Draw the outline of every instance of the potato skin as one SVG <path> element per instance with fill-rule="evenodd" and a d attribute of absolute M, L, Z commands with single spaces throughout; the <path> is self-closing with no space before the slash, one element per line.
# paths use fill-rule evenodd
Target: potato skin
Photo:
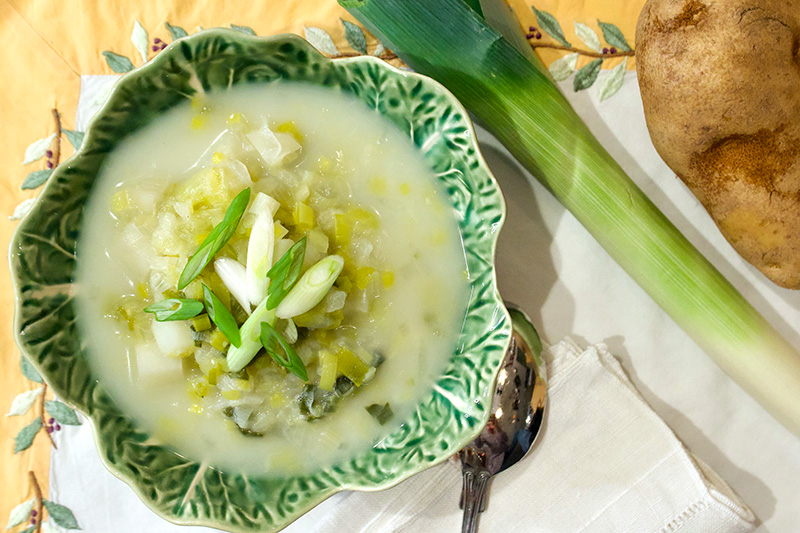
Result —
<path fill-rule="evenodd" d="M 656 150 L 707 209 L 722 233 L 739 254 L 781 287 L 800 289 L 800 10 L 796 0 L 649 0 L 642 9 L 636 32 L 636 56 L 638 77 L 647 125 Z"/>

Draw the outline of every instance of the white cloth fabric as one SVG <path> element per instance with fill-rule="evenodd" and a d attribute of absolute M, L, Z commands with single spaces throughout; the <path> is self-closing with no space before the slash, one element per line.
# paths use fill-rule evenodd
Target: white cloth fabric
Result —
<path fill-rule="evenodd" d="M 572 341 L 563 341 L 547 351 L 550 370 L 548 410 L 541 440 L 525 460 L 494 477 L 487 511 L 480 516 L 479 531 L 530 533 L 624 532 L 741 533 L 753 531 L 755 517 L 723 481 L 692 457 L 658 416 L 643 401 L 621 369 L 618 361 L 601 344 L 582 351 Z M 460 470 L 450 462 L 420 474 L 390 490 L 377 493 L 351 493 L 321 522 L 319 531 L 372 533 L 459 532 L 461 517 L 457 504 L 460 487 Z"/>
<path fill-rule="evenodd" d="M 800 439 L 785 430 L 724 374 L 668 316 L 628 277 L 574 218 L 538 182 L 515 163 L 495 139 L 478 128 L 483 153 L 505 194 L 510 214 L 500 236 L 497 264 L 501 294 L 528 311 L 544 340 L 557 340 L 569 335 L 585 345 L 602 340 L 619 359 L 640 393 L 687 447 L 708 462 L 752 508 L 759 522 L 755 533 L 795 532 L 800 521 L 796 495 L 800 494 Z M 800 347 L 800 293 L 773 287 L 732 251 L 694 198 L 654 152 L 646 130 L 635 73 L 627 73 L 620 93 L 601 103 L 594 88 L 574 94 L 568 79 L 561 88 L 602 144 L 675 224 L 791 342 Z M 125 484 L 108 473 L 99 461 L 89 426 L 66 427 L 55 436 L 60 446 L 51 461 L 51 499 L 72 508 L 83 530 L 89 533 L 189 533 L 208 529 L 173 526 L 152 514 Z M 350 531 L 333 529 L 339 508 L 363 497 L 380 497 L 440 475 L 454 485 L 438 495 L 448 506 L 460 489 L 457 469 L 444 465 L 420 475 L 385 493 L 335 495 L 286 529 L 290 533 Z M 546 452 L 557 410 L 553 403 L 545 440 L 522 464 L 497 477 L 490 507 L 481 524 L 481 532 L 506 531 L 505 525 L 491 527 L 493 513 L 499 512 L 497 494 L 535 464 L 539 455 Z M 82 129 L 112 77 L 83 77 L 76 127 Z M 537 531 L 539 505 L 532 497 L 512 492 L 511 497 L 532 509 L 528 528 L 518 531 Z M 597 432 L 584 444 L 587 453 L 611 435 Z M 457 502 L 449 510 L 447 531 L 458 531 Z M 603 478 L 610 490 L 623 485 L 616 471 Z M 665 524 L 661 532 L 674 533 L 681 521 L 678 510 L 674 525 Z M 586 485 L 582 493 L 588 501 L 598 488 Z M 381 509 L 362 509 L 352 515 L 373 514 Z M 716 478 L 698 462 L 698 469 L 709 479 Z M 592 422 L 606 429 L 605 418 Z M 583 498 L 570 512 L 578 512 L 583 504 Z M 397 510 L 398 520 L 410 512 Z M 544 472 L 533 472 L 544 482 Z M 598 469 L 606 459 L 598 457 Z"/>

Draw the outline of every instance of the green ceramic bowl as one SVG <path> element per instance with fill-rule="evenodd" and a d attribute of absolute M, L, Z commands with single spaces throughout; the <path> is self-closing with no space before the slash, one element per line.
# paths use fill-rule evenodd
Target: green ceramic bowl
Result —
<path fill-rule="evenodd" d="M 394 68 L 372 57 L 328 60 L 301 38 L 287 35 L 261 39 L 226 30 L 209 30 L 175 42 L 146 65 L 123 76 L 90 125 L 81 149 L 53 173 L 32 211 L 21 222 L 11 245 L 11 264 L 17 299 L 15 329 L 19 346 L 61 398 L 87 416 L 93 425 L 99 452 L 108 469 L 129 484 L 150 508 L 172 522 L 210 526 L 235 532 L 279 530 L 334 493 L 344 490 L 376 490 L 388 487 L 453 455 L 478 433 L 487 420 L 493 384 L 510 337 L 511 324 L 496 287 L 494 260 L 497 236 L 506 211 L 501 193 L 478 151 L 475 135 L 465 110 L 447 90 L 428 78 Z M 200 85 L 205 90 L 223 90 L 231 84 L 262 83 L 277 80 L 300 81 L 349 93 L 399 127 L 414 140 L 446 189 L 460 225 L 471 286 L 469 308 L 448 366 L 413 414 L 379 444 L 351 460 L 302 476 L 252 476 L 204 468 L 154 441 L 114 404 L 114 390 L 108 390 L 89 366 L 75 318 L 74 283 L 76 241 L 80 238 L 83 209 L 101 165 L 120 140 L 194 94 Z"/>

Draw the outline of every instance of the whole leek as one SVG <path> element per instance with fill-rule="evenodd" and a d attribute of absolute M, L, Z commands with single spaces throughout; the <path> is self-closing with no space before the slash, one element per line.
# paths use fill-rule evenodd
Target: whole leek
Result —
<path fill-rule="evenodd" d="M 791 431 L 800 435 L 800 355 L 686 239 L 631 180 L 594 137 L 552 81 L 538 59 L 526 57 L 486 24 L 479 14 L 462 0 L 340 0 L 341 4 L 412 68 L 441 82 L 499 139 L 516 158 L 557 197 L 646 292 L 736 381 Z"/>

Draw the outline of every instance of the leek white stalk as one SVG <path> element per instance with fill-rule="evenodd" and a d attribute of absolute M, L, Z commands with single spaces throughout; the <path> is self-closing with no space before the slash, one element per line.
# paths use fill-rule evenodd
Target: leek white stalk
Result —
<path fill-rule="evenodd" d="M 441 82 L 502 142 L 512 155 L 555 195 L 641 287 L 681 326 L 724 370 L 791 431 L 800 435 L 800 355 L 674 226 L 627 175 L 589 131 L 534 55 L 524 55 L 485 23 L 473 0 L 472 8 L 462 0 L 339 0 L 341 4 L 412 68 Z"/>
<path fill-rule="evenodd" d="M 265 322 L 273 326 L 277 319 L 275 314 L 275 310 L 267 310 L 267 299 L 265 298 L 253 311 L 240 329 L 241 344 L 238 348 L 232 345 L 229 348 L 226 356 L 226 360 L 228 367 L 231 372 L 236 372 L 242 370 L 256 355 L 262 347 L 260 340 L 261 328 L 261 323 Z"/>
<path fill-rule="evenodd" d="M 251 312 L 251 304 L 248 295 L 248 289 L 246 271 L 245 267 L 232 258 L 222 257 L 215 260 L 214 265 L 215 270 L 225 286 L 248 314 Z"/>
<path fill-rule="evenodd" d="M 247 288 L 249 300 L 255 306 L 266 297 L 269 281 L 267 274 L 272 265 L 275 241 L 275 232 L 272 214 L 268 210 L 264 210 L 256 216 L 252 229 L 248 245 L 246 267 Z"/>
<path fill-rule="evenodd" d="M 290 318 L 305 313 L 317 305 L 325 296 L 331 288 L 341 272 L 344 264 L 343 257 L 336 255 L 331 255 L 317 262 L 308 269 L 276 308 L 275 313 L 278 318 Z"/>

